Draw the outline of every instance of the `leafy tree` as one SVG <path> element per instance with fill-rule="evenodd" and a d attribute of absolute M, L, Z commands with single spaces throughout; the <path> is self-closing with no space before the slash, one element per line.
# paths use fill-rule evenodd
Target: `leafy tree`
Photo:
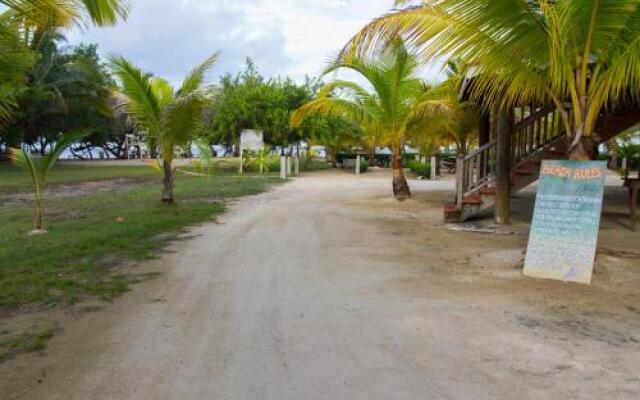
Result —
<path fill-rule="evenodd" d="M 588 159 L 592 157 L 594 127 L 603 107 L 612 107 L 640 97 L 640 23 L 640 0 L 561 0 L 549 1 L 477 0 L 454 0 L 424 1 L 418 6 L 407 0 L 397 0 L 398 5 L 412 4 L 375 20 L 358 33 L 343 52 L 348 53 L 389 47 L 397 36 L 406 38 L 409 44 L 417 47 L 422 61 L 429 62 L 440 58 L 462 57 L 474 66 L 474 77 L 469 91 L 472 97 L 490 107 L 512 107 L 522 104 L 555 104 L 560 111 L 567 134 L 573 141 L 570 151 L 571 159 Z"/>
<path fill-rule="evenodd" d="M 48 146 L 58 140 L 60 133 L 92 127 L 92 131 L 86 140 L 91 143 L 98 144 L 106 143 L 109 139 L 113 119 L 110 100 L 113 83 L 108 73 L 99 60 L 96 46 L 80 45 L 69 52 L 61 51 L 58 43 L 64 40 L 62 36 L 53 32 L 43 38 L 38 50 L 38 60 L 31 72 L 27 74 L 26 86 L 15 97 L 16 108 L 10 122 L 5 128 L 2 136 L 4 144 L 13 147 L 20 147 L 23 143 L 45 155 Z"/>
<path fill-rule="evenodd" d="M 265 142 L 272 145 L 286 147 L 310 138 L 313 128 L 309 122 L 293 129 L 289 123 L 291 113 L 303 104 L 311 99 L 318 84 L 317 80 L 307 78 L 303 84 L 298 84 L 287 78 L 278 78 L 267 80 L 260 75 L 252 61 L 248 58 L 245 70 L 234 77 L 228 74 L 221 78 L 215 98 L 208 107 L 206 114 L 202 135 L 209 137 L 211 143 L 218 143 L 230 146 L 239 144 L 239 137 L 242 130 L 247 129 L 253 129 L 263 131 Z"/>
<path fill-rule="evenodd" d="M 26 81 L 26 75 L 32 68 L 37 59 L 35 53 L 40 45 L 43 38 L 60 28 L 73 26 L 79 24 L 90 22 L 98 26 L 113 25 L 120 19 L 126 18 L 130 5 L 130 0 L 0 0 L 0 5 L 6 8 L 0 15 L 0 74 L 0 126 L 4 125 L 11 119 L 15 106 L 15 95 L 21 91 Z"/>
<path fill-rule="evenodd" d="M 175 147 L 187 144 L 198 130 L 201 122 L 203 111 L 208 94 L 204 86 L 205 74 L 214 65 L 218 54 L 214 54 L 190 72 L 185 78 L 180 89 L 175 91 L 167 81 L 144 72 L 123 57 L 111 57 L 112 72 L 119 78 L 122 95 L 126 96 L 129 111 L 139 126 L 146 131 L 150 137 L 154 139 L 161 150 L 163 162 L 162 163 L 164 175 L 161 202 L 169 204 L 174 203 L 173 188 L 173 178 L 174 172 L 172 163 L 175 156 Z"/>

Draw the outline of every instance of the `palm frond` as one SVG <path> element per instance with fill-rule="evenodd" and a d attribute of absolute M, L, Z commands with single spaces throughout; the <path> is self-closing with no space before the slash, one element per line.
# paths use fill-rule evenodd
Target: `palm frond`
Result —
<path fill-rule="evenodd" d="M 148 131 L 150 135 L 157 135 L 160 131 L 162 116 L 162 109 L 159 100 L 153 87 L 153 81 L 151 75 L 143 72 L 129 61 L 123 57 L 111 57 L 110 62 L 112 72 L 119 78 L 121 85 L 121 92 L 126 96 L 127 100 L 128 110 L 134 117 L 140 127 Z"/>
<path fill-rule="evenodd" d="M 212 68 L 218 59 L 219 54 L 220 53 L 216 52 L 208 58 L 202 63 L 193 69 L 185 78 L 179 91 L 178 90 L 178 95 L 185 95 L 200 89 L 205 81 L 205 76 L 208 71 Z"/>

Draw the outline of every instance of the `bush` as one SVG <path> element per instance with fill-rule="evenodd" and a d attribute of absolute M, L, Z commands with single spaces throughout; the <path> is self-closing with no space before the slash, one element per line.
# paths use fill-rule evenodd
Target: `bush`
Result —
<path fill-rule="evenodd" d="M 363 158 L 361 159 L 360 168 L 360 172 L 363 173 L 367 171 L 369 166 L 369 164 L 367 160 Z"/>
<path fill-rule="evenodd" d="M 430 163 L 423 163 L 419 161 L 415 160 L 409 160 L 408 165 L 409 169 L 417 175 L 423 177 L 430 178 L 431 174 L 431 167 Z"/>
<path fill-rule="evenodd" d="M 300 171 L 312 171 L 328 169 L 329 165 L 326 160 L 318 159 L 300 158 Z"/>

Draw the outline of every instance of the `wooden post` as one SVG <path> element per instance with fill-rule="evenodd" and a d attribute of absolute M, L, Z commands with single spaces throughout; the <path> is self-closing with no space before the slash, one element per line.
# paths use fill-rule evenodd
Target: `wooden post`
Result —
<path fill-rule="evenodd" d="M 461 209 L 463 200 L 464 192 L 464 181 L 463 183 L 464 175 L 464 160 L 462 155 L 459 155 L 456 161 L 456 204 L 459 209 Z"/>
<path fill-rule="evenodd" d="M 356 158 L 355 173 L 356 175 L 360 175 L 361 171 L 361 156 L 359 155 L 358 154 Z"/>
<path fill-rule="evenodd" d="M 496 199 L 495 220 L 497 224 L 510 224 L 510 203 L 511 171 L 511 129 L 512 131 L 511 116 L 509 110 L 502 108 L 496 112 L 495 119 L 495 127 L 497 136 L 496 185 Z"/>
<path fill-rule="evenodd" d="M 281 156 L 280 159 L 280 178 L 282 179 L 286 179 L 286 158 L 285 156 Z"/>
<path fill-rule="evenodd" d="M 483 146 L 491 140 L 490 117 L 488 114 L 483 114 L 480 119 L 479 136 L 479 147 Z"/>

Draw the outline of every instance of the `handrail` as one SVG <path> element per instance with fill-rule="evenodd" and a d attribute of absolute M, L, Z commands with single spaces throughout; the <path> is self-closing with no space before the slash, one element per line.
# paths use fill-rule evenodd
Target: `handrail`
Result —
<path fill-rule="evenodd" d="M 525 118 L 514 124 L 511 136 L 511 160 L 513 167 L 538 156 L 542 150 L 559 141 L 564 135 L 564 128 L 559 110 L 548 106 L 544 106 L 537 109 Z M 493 182 L 496 174 L 495 168 L 497 156 L 497 141 L 493 140 L 466 155 L 460 156 L 457 160 L 456 204 L 460 210 L 465 197 L 476 193 Z"/>
<path fill-rule="evenodd" d="M 463 157 L 466 161 L 480 154 L 490 148 L 497 146 L 497 141 L 492 141 L 487 143 L 475 150 L 470 153 L 469 153 Z"/>

